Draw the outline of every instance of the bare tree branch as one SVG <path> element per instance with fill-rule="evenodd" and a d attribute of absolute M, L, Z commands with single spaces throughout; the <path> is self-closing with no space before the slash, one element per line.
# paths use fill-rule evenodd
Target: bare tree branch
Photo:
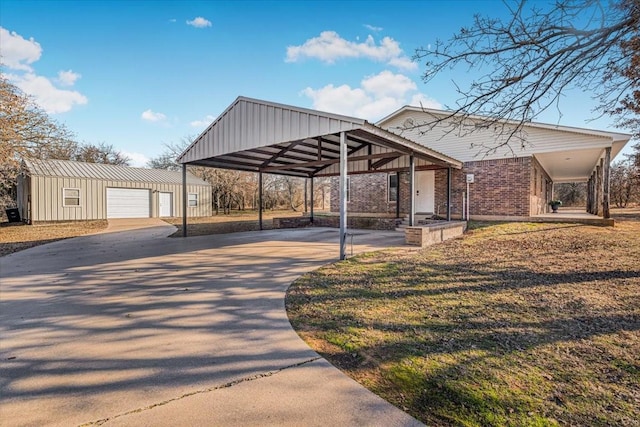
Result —
<path fill-rule="evenodd" d="M 640 105 L 638 71 L 640 67 L 638 33 L 640 22 L 640 0 L 618 0 L 606 3 L 595 0 L 558 0 L 550 10 L 542 10 L 535 4 L 531 7 L 523 0 L 516 2 L 506 2 L 510 12 L 509 20 L 475 16 L 473 25 L 464 27 L 447 42 L 437 41 L 434 48 L 417 48 L 414 59 L 425 62 L 426 70 L 423 79 L 428 83 L 436 76 L 461 67 L 482 73 L 466 87 L 456 86 L 459 97 L 454 106 L 446 106 L 451 112 L 445 116 L 437 115 L 433 119 L 418 125 L 426 132 L 445 123 L 454 130 L 472 131 L 478 128 L 495 128 L 496 141 L 480 149 L 485 154 L 517 142 L 521 146 L 527 143 L 523 127 L 550 107 L 560 109 L 560 100 L 570 89 L 579 89 L 591 93 L 598 102 L 597 114 L 613 114 L 620 118 L 620 123 L 640 134 L 639 110 L 630 107 Z M 633 93 L 638 93 L 638 97 L 633 104 Z"/>

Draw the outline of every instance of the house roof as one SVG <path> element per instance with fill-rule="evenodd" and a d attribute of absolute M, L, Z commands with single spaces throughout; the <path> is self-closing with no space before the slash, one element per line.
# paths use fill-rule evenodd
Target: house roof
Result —
<path fill-rule="evenodd" d="M 502 120 L 486 126 L 487 117 L 471 116 L 468 121 L 458 125 L 454 118 L 441 122 L 437 120 L 452 113 L 446 111 L 405 106 L 378 122 L 377 125 L 466 162 L 482 160 L 491 160 L 512 157 L 520 157 L 535 156 L 554 182 L 571 182 L 586 181 L 604 156 L 605 149 L 610 147 L 612 159 L 621 151 L 632 135 L 621 133 L 532 122 L 524 124 L 523 131 L 515 141 L 499 146 L 496 142 L 506 142 L 502 125 L 513 128 L 518 122 Z"/>
<path fill-rule="evenodd" d="M 539 122 L 529 122 L 524 124 L 525 127 L 543 129 L 587 135 L 609 138 L 613 141 L 627 141 L 631 138 L 630 134 L 615 132 L 605 131 L 593 129 L 551 124 Z M 429 114 L 435 116 L 447 116 L 452 114 L 452 111 L 433 109 L 406 105 L 378 121 L 376 125 L 383 127 L 386 122 L 403 112 L 409 111 Z M 477 115 L 469 115 L 468 119 L 485 120 L 489 117 Z M 503 122 L 515 125 L 520 123 L 514 120 L 502 120 Z"/>
<path fill-rule="evenodd" d="M 389 159 L 409 155 L 413 155 L 427 163 L 441 167 L 461 168 L 463 162 L 369 123 L 362 119 L 243 97 L 239 97 L 177 158 L 180 163 L 307 177 L 318 176 L 339 161 L 340 133 L 346 132 L 349 161 L 376 160 Z"/>
<path fill-rule="evenodd" d="M 139 168 L 106 164 L 90 163 L 62 160 L 23 159 L 24 166 L 29 173 L 36 176 L 82 178 L 118 181 L 126 181 L 155 183 L 182 184 L 182 173 L 179 171 L 174 171 L 158 169 Z M 207 182 L 187 173 L 187 184 L 192 185 L 196 185 L 211 186 Z"/>

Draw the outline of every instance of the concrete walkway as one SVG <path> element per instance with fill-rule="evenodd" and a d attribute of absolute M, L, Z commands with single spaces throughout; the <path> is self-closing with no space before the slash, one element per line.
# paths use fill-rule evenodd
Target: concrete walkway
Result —
<path fill-rule="evenodd" d="M 412 426 L 420 423 L 355 383 L 309 349 L 291 328 L 284 308 L 284 294 L 290 282 L 303 273 L 338 258 L 338 230 L 317 228 L 255 232 L 187 238 L 166 238 L 175 228 L 161 221 L 138 224 L 113 223 L 108 232 L 56 242 L 0 258 L 0 426 L 40 425 L 231 426 L 271 425 Z M 402 234 L 355 231 L 354 252 L 403 244 Z"/>

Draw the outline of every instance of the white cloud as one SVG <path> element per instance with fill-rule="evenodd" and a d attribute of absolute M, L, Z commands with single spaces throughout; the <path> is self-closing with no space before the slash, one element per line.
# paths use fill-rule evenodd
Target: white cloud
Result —
<path fill-rule="evenodd" d="M 186 21 L 187 24 L 194 27 L 199 28 L 211 27 L 212 23 L 208 20 L 202 17 L 197 17 L 190 21 Z"/>
<path fill-rule="evenodd" d="M 409 105 L 412 106 L 420 107 L 432 109 L 442 109 L 443 105 L 440 102 L 421 93 L 413 95 Z"/>
<path fill-rule="evenodd" d="M 417 91 L 417 85 L 405 75 L 393 73 L 387 70 L 375 75 L 363 78 L 359 87 L 353 88 L 348 85 L 335 86 L 330 84 L 318 89 L 308 87 L 300 93 L 310 98 L 314 108 L 319 110 L 363 118 L 371 121 L 375 121 L 389 114 L 405 105 L 422 105 L 427 108 L 442 108 L 438 102 Z"/>
<path fill-rule="evenodd" d="M 324 31 L 317 37 L 307 40 L 304 44 L 297 46 L 288 46 L 285 62 L 296 62 L 306 57 L 315 58 L 330 64 L 341 58 L 364 58 L 379 62 L 383 62 L 398 68 L 409 70 L 416 70 L 418 65 L 405 55 L 398 42 L 389 37 L 384 37 L 378 45 L 370 34 L 364 42 L 351 42 L 342 38 L 335 31 Z"/>
<path fill-rule="evenodd" d="M 81 76 L 79 73 L 76 73 L 71 70 L 67 70 L 69 71 L 59 71 L 57 80 L 61 85 L 68 86 L 73 86 L 75 83 Z"/>
<path fill-rule="evenodd" d="M 215 119 L 215 117 L 211 115 L 207 115 L 204 119 L 200 120 L 197 120 L 190 122 L 190 126 L 197 128 L 203 128 L 209 126 Z"/>
<path fill-rule="evenodd" d="M 171 23 L 173 23 L 177 22 L 177 19 L 173 18 L 171 19 L 169 19 L 170 24 Z"/>
<path fill-rule="evenodd" d="M 371 100 L 364 90 L 357 88 L 353 89 L 347 85 L 343 85 L 336 87 L 330 84 L 322 88 L 315 90 L 309 87 L 303 90 L 302 94 L 313 100 L 313 108 L 322 111 L 330 112 L 338 114 L 351 115 L 357 115 L 360 108 L 370 102 Z"/>
<path fill-rule="evenodd" d="M 364 24 L 364 27 L 370 30 L 371 31 L 375 32 L 379 32 L 383 30 L 383 28 L 381 27 L 375 26 L 368 24 Z"/>
<path fill-rule="evenodd" d="M 130 159 L 130 165 L 134 167 L 146 167 L 146 165 L 149 160 L 149 158 L 143 154 L 134 152 L 122 151 L 121 152 L 122 154 Z"/>
<path fill-rule="evenodd" d="M 379 97 L 386 96 L 404 96 L 407 92 L 418 89 L 415 82 L 406 76 L 401 74 L 395 74 L 390 71 L 386 70 L 378 74 L 364 79 L 362 82 L 362 86 L 366 91 L 374 94 Z"/>
<path fill-rule="evenodd" d="M 166 120 L 166 115 L 162 113 L 157 112 L 153 112 L 151 109 L 147 109 L 141 114 L 141 118 L 144 120 L 152 122 L 157 122 Z"/>
<path fill-rule="evenodd" d="M 50 114 L 64 113 L 72 109 L 74 105 L 82 105 L 87 104 L 88 100 L 85 96 L 76 91 L 60 89 L 56 88 L 48 78 L 31 73 L 27 73 L 23 75 L 8 74 L 7 78 L 25 93 L 33 96 L 37 104 L 46 112 Z"/>
<path fill-rule="evenodd" d="M 37 75 L 31 64 L 39 60 L 42 54 L 42 46 L 32 38 L 27 39 L 0 26 L 0 60 L 7 68 L 15 71 L 4 76 L 25 93 L 32 96 L 37 104 L 46 112 L 50 114 L 64 113 L 70 110 L 76 105 L 85 105 L 88 101 L 87 97 L 77 91 L 62 89 L 55 86 L 52 80 L 63 86 L 71 86 L 82 76 L 70 70 L 59 72 L 57 78 L 51 79 L 47 77 Z"/>
<path fill-rule="evenodd" d="M 40 59 L 42 53 L 42 49 L 39 43 L 32 38 L 27 40 L 15 32 L 10 32 L 6 29 L 0 26 L 0 48 L 1 56 L 0 61 L 7 67 L 15 70 L 32 71 L 30 64 Z"/>

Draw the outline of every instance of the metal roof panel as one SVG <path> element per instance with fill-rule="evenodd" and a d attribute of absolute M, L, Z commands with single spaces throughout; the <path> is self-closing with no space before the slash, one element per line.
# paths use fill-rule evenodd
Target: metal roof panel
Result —
<path fill-rule="evenodd" d="M 40 176 L 82 178 L 121 181 L 128 181 L 162 183 L 175 184 L 182 184 L 182 172 L 158 169 L 140 168 L 105 164 L 80 162 L 64 160 L 23 159 L 27 170 L 33 175 Z M 211 186 L 207 182 L 187 173 L 187 184 L 192 185 L 202 185 Z"/>

